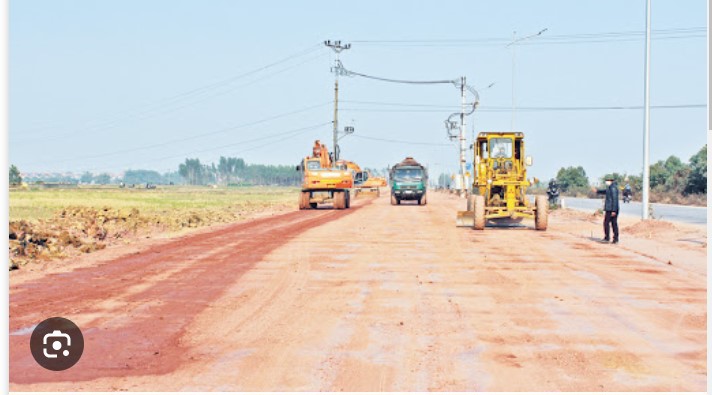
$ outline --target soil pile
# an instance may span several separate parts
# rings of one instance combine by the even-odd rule
[[[168,231],[176,231],[187,228],[195,228],[220,223],[233,222],[244,218],[248,213],[274,208],[270,203],[258,203],[249,204],[236,204],[227,208],[206,208],[166,210],[144,214],[135,208],[127,209],[80,207],[68,207],[57,212],[51,219],[34,221],[11,221],[9,225],[9,238],[10,270],[17,269],[21,266],[34,261],[48,261],[103,249],[108,245],[126,241],[155,232]]]
[[[634,235],[650,238],[661,235],[670,234],[678,230],[676,226],[670,222],[658,220],[648,220],[646,221],[639,221],[632,225],[623,228],[624,232]]]

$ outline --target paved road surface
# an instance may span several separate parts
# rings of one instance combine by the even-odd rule
[[[699,224],[706,225],[707,221],[707,207],[699,207],[675,205],[652,203],[653,213],[654,218],[669,221],[674,221],[692,224]],[[566,207],[574,209],[592,212],[597,209],[603,207],[603,199],[592,199],[564,197]],[[627,215],[640,217],[642,210],[642,203],[636,202],[624,203],[620,201],[621,215]]]
[[[357,199],[352,210],[297,211],[160,242],[142,251],[109,259],[101,258],[106,250],[92,254],[92,263],[40,276],[14,272],[10,275],[10,390],[111,391],[314,391],[318,390],[453,391],[706,391],[706,249],[692,242],[625,239],[624,245],[600,245],[581,235],[601,225],[554,213],[546,233],[528,229],[487,229],[481,232],[455,227],[455,213],[465,202],[450,195],[431,193],[428,206],[390,206],[387,195],[372,201]],[[60,315],[75,321],[84,331],[85,353],[77,365],[64,372],[43,371],[29,356],[29,332],[40,319]],[[660,255],[673,253],[674,265]]]

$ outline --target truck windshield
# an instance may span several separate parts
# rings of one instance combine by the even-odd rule
[[[307,161],[307,169],[310,170],[319,170],[321,167],[320,162],[318,161]]]
[[[420,169],[395,169],[394,179],[397,181],[420,181],[423,176],[423,171]]]
[[[493,138],[489,140],[490,144],[490,158],[512,158],[512,139],[508,138]]]

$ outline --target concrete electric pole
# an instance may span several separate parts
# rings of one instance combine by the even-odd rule
[[[335,75],[334,102],[333,138],[333,151],[334,161],[339,159],[340,150],[338,146],[338,135],[339,131],[338,126],[338,97],[339,75],[344,72],[344,69],[339,58],[340,53],[345,50],[350,49],[351,44],[346,44],[342,45],[340,41],[334,41],[328,40],[323,43],[335,52],[336,55],[335,64],[332,70]]]
[[[650,23],[651,13],[650,9],[651,1],[647,0],[646,5],[646,33],[645,56],[645,64],[644,103],[644,153],[643,179],[642,204],[642,219],[646,221],[649,217],[649,208],[650,168],[649,164],[650,158],[650,85],[650,44],[651,28]]]
[[[466,94],[465,90],[466,86],[466,77],[462,76],[460,81],[461,85],[460,89],[461,91],[461,104],[460,123],[459,144],[460,158],[459,156],[460,166],[460,173],[462,192],[464,190],[466,197],[469,189],[467,186],[468,184],[468,177],[466,177],[466,152],[467,148],[466,141],[466,105],[467,107],[466,98]]]
[[[469,184],[466,167],[467,146],[466,135],[466,116],[473,114],[479,102],[479,95],[477,91],[466,83],[466,77],[462,76],[459,80],[450,81],[460,90],[461,96],[461,111],[451,114],[445,122],[448,138],[452,141],[459,140],[458,151],[459,173],[456,179],[456,186],[460,194],[469,194]],[[471,92],[474,96],[473,107],[471,111],[467,112],[466,90]],[[452,119],[457,116],[460,118],[459,124]],[[456,128],[459,130],[457,135],[451,132]]]

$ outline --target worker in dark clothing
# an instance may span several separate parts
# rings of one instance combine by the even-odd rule
[[[605,181],[606,184],[606,188],[602,190],[597,190],[597,194],[605,194],[604,210],[605,212],[603,227],[604,225],[604,238],[600,241],[605,243],[610,241],[610,229],[612,226],[613,232],[613,238],[612,243],[617,244],[619,240],[619,231],[617,222],[619,211],[619,192],[617,182],[611,177],[607,177]]]

